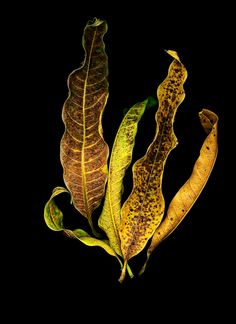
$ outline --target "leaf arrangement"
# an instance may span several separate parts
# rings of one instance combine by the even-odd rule
[[[55,231],[63,231],[68,237],[77,239],[89,246],[98,246],[102,248],[109,254],[116,257],[122,268],[121,275],[118,281],[123,282],[127,271],[132,278],[132,272],[128,264],[129,260],[140,253],[148,245],[146,262],[140,271],[141,275],[146,267],[148,259],[157,246],[174,231],[192,207],[205,185],[214,165],[217,154],[217,128],[218,116],[209,110],[203,109],[199,114],[201,124],[207,135],[190,177],[183,185],[172,200],[165,213],[165,202],[162,192],[162,181],[165,164],[168,156],[178,143],[173,128],[176,111],[186,95],[183,86],[187,76],[187,71],[175,51],[170,50],[166,51],[173,59],[169,67],[167,76],[157,89],[158,108],[155,116],[156,122],[156,130],[155,135],[144,156],[133,164],[133,189],[127,200],[121,206],[121,201],[123,190],[123,180],[127,169],[132,161],[132,155],[139,122],[150,103],[148,99],[131,107],[125,115],[117,132],[113,145],[108,166],[109,149],[103,137],[102,124],[102,116],[108,97],[108,62],[103,38],[107,30],[107,23],[98,19],[88,22],[84,30],[82,43],[85,53],[85,58],[81,67],[70,74],[68,80],[69,95],[64,104],[62,116],[65,125],[65,129],[60,146],[60,156],[63,169],[64,182],[67,188],[56,187],[44,208],[44,218],[48,227]],[[81,229],[71,230],[63,226],[63,214],[56,204],[54,198],[61,193],[68,193],[74,206],[81,216],[86,217],[91,228],[92,235]],[[93,217],[93,212],[100,204],[104,196],[103,210],[98,220],[98,227],[94,226]]]

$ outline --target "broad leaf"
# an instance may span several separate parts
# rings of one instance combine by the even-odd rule
[[[125,261],[120,280],[123,281],[125,274],[125,268],[128,260],[139,253],[145,246],[148,240],[153,234],[155,230],[162,220],[165,205],[162,190],[162,180],[165,162],[170,152],[177,144],[177,140],[173,130],[174,119],[177,108],[184,99],[185,95],[183,85],[187,76],[187,71],[180,61],[176,52],[172,51],[167,51],[174,59],[169,68],[167,77],[160,85],[157,91],[157,95],[159,102],[159,107],[156,116],[157,127],[155,136],[144,157],[137,161],[133,167],[133,189],[131,194],[122,207],[122,219],[119,232],[120,233],[122,253]]]
[[[126,170],[130,164],[132,159],[132,155],[136,133],[137,133],[138,123],[144,112],[148,102],[148,100],[146,100],[133,106],[127,113],[123,119],[117,133],[113,146],[110,159],[109,166],[108,180],[104,205],[103,208],[102,213],[99,219],[99,225],[105,232],[109,238],[110,246],[115,250],[117,254],[121,256],[120,241],[118,229],[119,229],[121,218],[121,200],[123,185],[123,180]]]
[[[64,105],[62,115],[65,126],[65,131],[61,143],[61,161],[64,172],[64,181],[72,196],[73,204],[80,213],[87,218],[93,229],[91,216],[94,209],[98,207],[104,194],[107,177],[107,160],[109,151],[108,147],[103,138],[101,121],[103,111],[107,101],[108,95],[108,83],[107,79],[108,71],[108,64],[104,46],[103,37],[107,30],[107,22],[96,19],[93,23],[89,22],[85,28],[83,38],[83,45],[85,52],[85,58],[82,67],[72,72],[68,79],[69,95]]]
[[[213,168],[217,155],[218,150],[217,139],[217,130],[218,116],[209,110],[204,109],[199,114],[201,124],[208,135],[205,140],[200,151],[200,155],[195,163],[191,176],[175,195],[168,208],[166,217],[156,230],[152,238],[152,240],[147,252],[147,261],[153,251],[166,237],[170,235],[181,222],[189,211],[199,196],[209,177]],[[146,262],[145,264],[140,273],[140,274],[144,272],[146,266]]]

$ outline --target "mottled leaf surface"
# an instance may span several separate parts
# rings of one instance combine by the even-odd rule
[[[132,159],[132,154],[139,121],[143,114],[149,100],[144,101],[136,104],[127,112],[121,123],[114,141],[109,164],[108,180],[104,205],[99,221],[99,225],[105,232],[109,238],[110,246],[115,250],[118,255],[122,255],[120,247],[120,241],[118,229],[119,229],[121,218],[121,200],[123,185],[123,180],[126,170],[130,164]]]
[[[104,194],[107,177],[107,160],[109,151],[108,147],[103,138],[102,131],[102,114],[108,98],[108,83],[107,79],[108,71],[108,64],[104,46],[103,37],[107,30],[107,26],[106,22],[97,19],[93,22],[89,22],[85,28],[83,38],[83,45],[85,52],[85,58],[81,68],[77,69],[70,74],[68,81],[69,95],[64,105],[62,115],[65,126],[65,131],[61,142],[60,153],[63,170],[64,181],[72,196],[72,200],[75,207],[83,216],[87,217],[90,224],[92,226],[91,216],[94,209],[98,207]]]
[[[125,262],[140,252],[145,246],[148,240],[153,234],[155,230],[162,220],[165,205],[161,187],[162,187],[162,179],[165,162],[170,152],[177,144],[177,140],[173,130],[173,126],[175,114],[178,107],[183,100],[185,95],[183,85],[187,76],[187,72],[184,66],[180,61],[175,51],[168,52],[174,59],[169,68],[167,77],[160,85],[157,91],[157,95],[159,102],[159,107],[156,116],[157,127],[155,136],[144,157],[137,161],[133,167],[133,189],[131,194],[122,207],[122,219],[119,233],[120,233],[122,252]]]
[[[47,225],[50,229],[55,231],[59,231],[63,230],[64,226],[63,225],[63,215],[61,211],[56,204],[54,198],[55,197],[60,194],[63,193],[69,193],[65,188],[61,187],[55,187],[53,191],[51,196],[47,203],[45,204],[44,211],[44,219]]]
[[[160,225],[156,230],[152,238],[150,246],[147,252],[147,258],[149,258],[154,249],[168,236],[172,233],[181,222],[189,211],[199,196],[205,185],[210,175],[216,160],[218,150],[217,137],[217,132],[218,116],[210,110],[203,109],[199,114],[201,124],[208,135],[207,136],[201,148],[199,157],[195,163],[191,176],[180,189],[174,197],[169,206],[166,216]],[[146,263],[141,271],[141,274],[145,269]]]

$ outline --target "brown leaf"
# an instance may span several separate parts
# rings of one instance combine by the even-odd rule
[[[88,22],[85,28],[83,38],[83,45],[85,52],[85,58],[82,67],[72,72],[68,79],[69,95],[64,105],[62,115],[65,126],[65,132],[61,141],[61,161],[64,173],[64,181],[72,196],[72,200],[75,207],[81,214],[87,218],[92,227],[92,221],[91,216],[94,209],[98,207],[104,194],[107,177],[107,161],[109,149],[103,138],[101,121],[103,111],[107,101],[108,95],[108,83],[107,79],[108,71],[108,64],[104,46],[103,37],[107,30],[107,26],[106,22],[97,19],[93,22]]]

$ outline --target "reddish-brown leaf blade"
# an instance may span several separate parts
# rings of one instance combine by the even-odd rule
[[[105,186],[107,179],[107,161],[109,149],[103,138],[101,121],[103,111],[107,101],[108,95],[108,83],[107,79],[108,71],[108,63],[103,40],[103,37],[107,30],[107,26],[106,22],[97,19],[93,22],[88,22],[85,28],[83,38],[83,45],[85,52],[85,58],[82,67],[72,72],[68,79],[69,95],[64,105],[62,115],[65,126],[65,131],[61,143],[61,161],[64,173],[64,181],[72,196],[72,200],[75,207],[83,216],[87,217],[90,224],[92,226],[91,216],[94,209],[98,207],[104,194]]]

